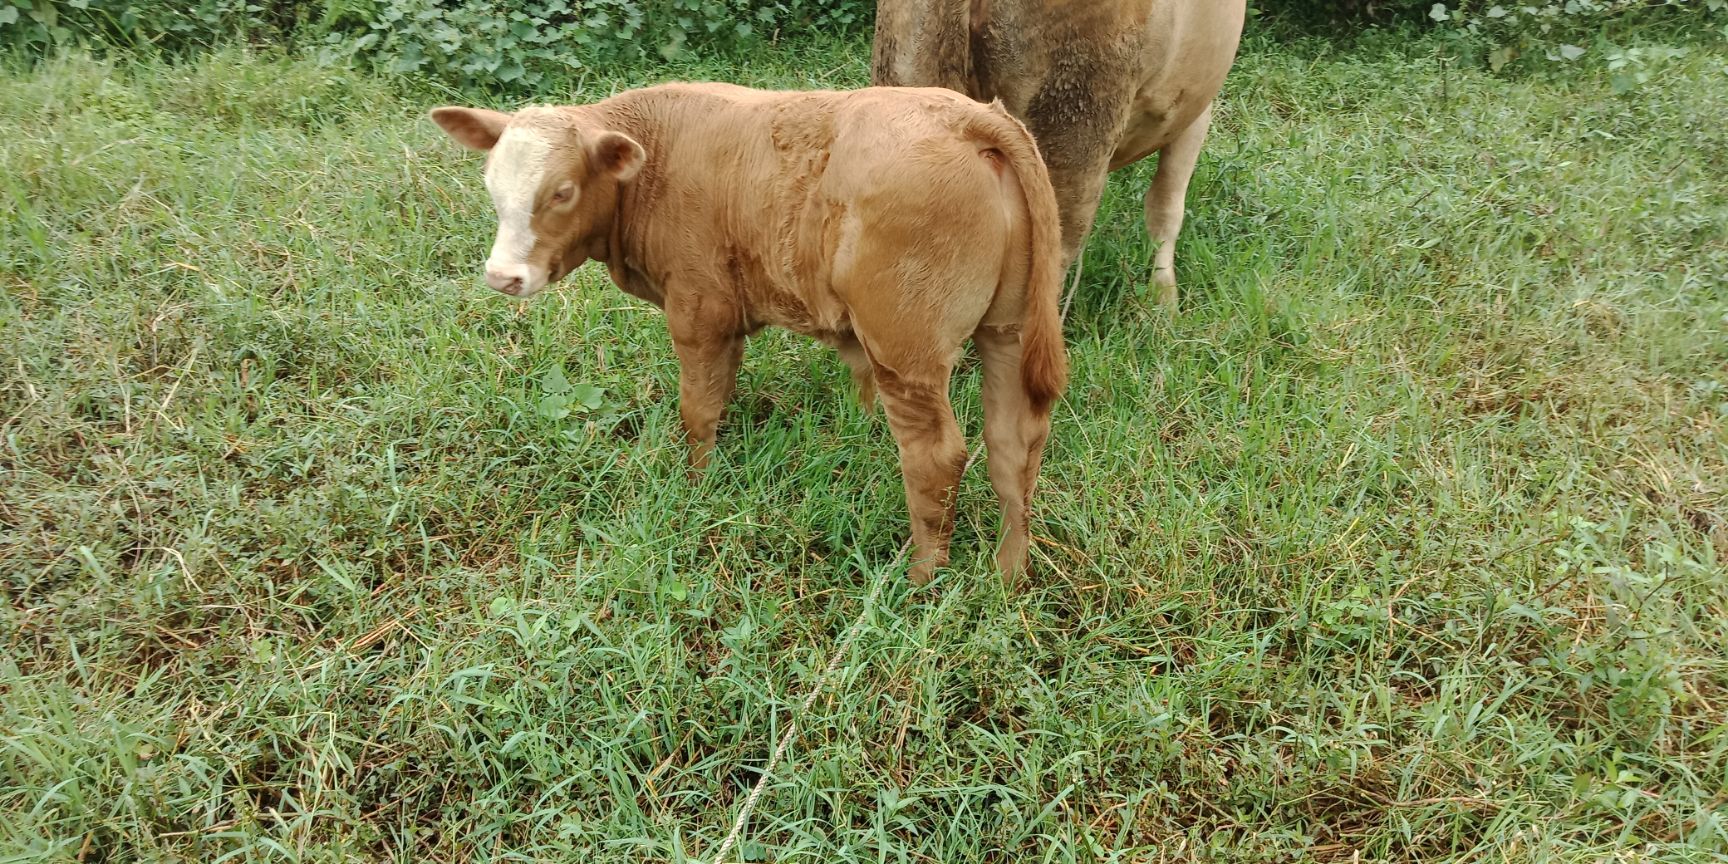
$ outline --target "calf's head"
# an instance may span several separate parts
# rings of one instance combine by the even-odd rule
[[[479,108],[444,107],[433,110],[430,117],[453,139],[467,148],[488,152],[484,176],[500,225],[485,268],[486,283],[502,293],[523,298],[533,295],[600,252],[609,238],[617,203],[619,186],[635,177],[647,157],[641,145],[620,132],[583,127],[578,114],[567,109],[529,108],[512,115]]]

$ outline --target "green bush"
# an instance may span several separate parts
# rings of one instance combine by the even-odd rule
[[[1440,27],[1458,55],[1473,58],[1497,71],[1513,63],[1536,69],[1543,64],[1593,63],[1606,68],[1616,89],[1626,90],[1647,80],[1656,66],[1684,52],[1685,48],[1622,47],[1638,40],[1633,34],[1652,25],[1672,36],[1675,28],[1701,33],[1706,17],[1728,11],[1728,0],[1450,0],[1251,0],[1251,12],[1286,22],[1335,26],[1342,20],[1358,25],[1381,23],[1425,28]]]
[[[399,72],[422,73],[460,83],[495,82],[532,84],[548,74],[589,64],[674,57],[687,51],[725,51],[783,37],[823,33],[841,35],[861,32],[872,18],[874,0],[534,0],[525,4],[486,0],[362,0],[332,9],[323,22],[325,59],[350,59]]]
[[[1557,0],[1453,0],[1439,4],[1433,0],[1251,0],[1250,5],[1263,13],[1328,20],[1349,19],[1387,21],[1404,20],[1408,21],[1431,20],[1439,13],[1466,18],[1486,16],[1490,10],[1499,9],[1496,19],[1545,21],[1550,24],[1601,18],[1606,15],[1619,15],[1635,9],[1648,10],[1656,6],[1681,9],[1706,7],[1721,8],[1723,0]]]
[[[1616,87],[1624,87],[1636,82],[1634,72],[1651,58],[1638,49],[1623,49],[1606,40],[1606,26],[1637,15],[1638,20],[1657,15],[1699,17],[1728,9],[1728,0],[1547,0],[1540,3],[1484,3],[1467,1],[1429,4],[1428,19],[1454,29],[1454,34],[1485,46],[1487,63],[1496,71],[1522,57],[1555,62],[1570,62],[1581,59],[1592,50],[1584,43],[1601,42],[1600,53],[1616,73]]]
[[[1331,20],[1339,19],[1415,17],[1426,4],[1421,0],[1250,0],[1250,8],[1261,14],[1269,13],[1279,15]]]
[[[136,48],[151,47],[172,52],[237,38],[259,41],[275,41],[286,37],[316,6],[308,0],[77,0],[0,0],[0,44],[20,45],[39,51],[55,46],[74,44]]]
[[[592,65],[672,58],[687,52],[714,54],[784,38],[817,35],[855,36],[868,30],[876,0],[339,0],[0,0],[0,44],[20,45],[36,56],[66,45],[148,48],[171,53],[222,42],[314,46],[326,61],[423,76],[462,87],[478,85],[533,86],[547,78]],[[1499,69],[1510,63],[1571,62],[1585,56],[1610,68],[1617,87],[1636,86],[1662,58],[1616,45],[1615,31],[1648,20],[1682,20],[1728,9],[1728,0],[1533,0],[1496,3],[1491,0],[1253,0],[1254,12],[1287,19],[1405,22],[1413,26],[1447,28],[1461,52]]]
[[[430,75],[451,83],[510,82],[530,84],[552,72],[590,64],[672,57],[687,51],[725,51],[784,38],[818,34],[855,35],[868,29],[875,0],[530,0],[524,3],[505,0],[129,0],[0,0],[0,44],[20,45],[37,54],[66,45],[144,47],[175,51],[239,39],[259,44],[316,45],[327,60],[351,61],[392,71]]]

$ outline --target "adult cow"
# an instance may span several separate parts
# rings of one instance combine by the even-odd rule
[[[1212,104],[1234,60],[1245,17],[1246,0],[878,0],[872,74],[877,85],[948,87],[983,101],[999,99],[1031,128],[1046,161],[1062,215],[1064,264],[1072,264],[1089,232],[1108,173],[1159,152],[1156,176],[1145,198],[1146,229],[1156,247],[1153,279],[1159,303],[1174,307],[1177,297],[1173,249],[1183,221],[1186,192],[1210,123]]]
[[[967,452],[949,400],[950,378],[964,340],[973,339],[982,357],[984,420],[990,478],[1001,503],[1003,524],[997,564],[1011,578],[1024,567],[1029,541],[1028,512],[1054,401],[1065,384],[1066,361],[1057,302],[1061,278],[1060,226],[1048,177],[1027,129],[1006,113],[943,89],[868,89],[851,92],[767,92],[720,84],[675,84],[629,91],[591,105],[525,109],[513,115],[475,108],[440,107],[431,116],[456,142],[489,153],[484,177],[500,221],[485,274],[490,287],[516,297],[533,295],[589,259],[602,261],[620,289],[662,307],[680,363],[680,408],[695,470],[706,465],[750,333],[771,324],[813,336],[840,350],[868,407],[879,393],[899,449],[915,547],[911,577],[922,582],[947,561],[957,491]]]

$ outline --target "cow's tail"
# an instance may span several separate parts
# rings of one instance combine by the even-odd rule
[[[1031,250],[1021,332],[1022,357],[1021,366],[1022,385],[1036,410],[1046,412],[1065,388],[1068,370],[1059,304],[1063,271],[1061,225],[1051,181],[1031,133],[996,100],[990,104],[991,111],[1007,121],[1011,131],[999,137],[1000,145],[1020,185],[1030,219]]]

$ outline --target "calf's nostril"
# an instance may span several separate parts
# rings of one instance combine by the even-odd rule
[[[498,291],[509,294],[518,294],[521,290],[525,280],[519,275],[514,275],[504,272],[493,270],[487,270],[485,280],[488,285]]]

